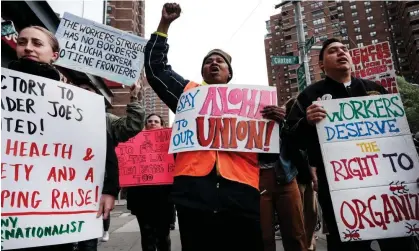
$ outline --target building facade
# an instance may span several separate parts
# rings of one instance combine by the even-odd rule
[[[388,1],[386,5],[389,20],[391,28],[391,36],[393,43],[395,46],[394,51],[397,56],[395,61],[397,65],[395,69],[398,69],[398,74],[404,76],[409,81],[413,83],[419,84],[419,56],[418,58],[419,50],[419,2],[415,1]]]
[[[105,1],[105,24],[141,37],[145,37],[145,1]],[[145,108],[147,114],[155,113],[161,115],[167,123],[169,120],[169,108],[158,98],[156,94],[149,85],[143,73],[139,80],[141,82],[142,88],[141,94],[143,105]],[[114,94],[113,105],[113,109],[109,111],[115,115],[122,116],[126,114],[126,105],[129,101],[130,97],[130,91],[129,87],[121,87],[120,84],[109,81],[106,82]]]
[[[304,26],[304,31],[306,40],[315,37],[315,45],[321,46],[323,41],[329,38],[335,37],[340,38],[347,47],[351,49],[390,40],[391,34],[387,15],[383,11],[387,3],[379,1],[337,1],[305,1],[301,2],[302,15]],[[297,30],[295,23],[295,11],[293,3],[290,3],[283,6],[280,13],[271,17],[266,23],[268,33],[265,37],[265,48],[269,85],[278,87],[278,101],[280,105],[284,104],[289,98],[298,96],[298,83],[296,70],[300,65],[272,65],[271,60],[271,56],[298,56]],[[318,64],[319,50],[312,50],[308,52],[309,68],[312,83],[322,79],[324,75]]]

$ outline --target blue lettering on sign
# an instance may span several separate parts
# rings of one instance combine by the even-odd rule
[[[180,97],[176,111],[178,113],[187,112],[185,111],[193,110],[195,107],[195,99],[196,95],[201,91],[199,90],[194,91],[196,92],[192,92],[186,93]]]
[[[188,129],[186,131],[182,132],[176,133],[173,138],[173,143],[175,147],[180,146],[178,145],[182,144],[182,148],[185,146],[193,146],[194,144],[193,140],[194,132]],[[177,149],[179,149],[178,147]]]
[[[373,121],[375,122],[365,121],[353,122],[349,123],[337,124],[333,126],[325,126],[324,128],[326,132],[327,140],[328,141],[335,139],[342,140],[353,138],[357,138],[374,135],[384,135],[387,133],[397,133],[401,130],[396,126],[396,119],[387,119],[389,120]]]
[[[188,121],[186,119],[183,119],[175,121],[177,131],[172,138],[172,142],[174,146],[174,150],[177,150],[186,148],[190,148],[194,147],[195,143],[194,142],[194,132],[189,129],[185,129],[188,125]]]

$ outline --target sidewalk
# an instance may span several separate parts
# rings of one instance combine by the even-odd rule
[[[115,208],[111,215],[110,240],[107,242],[99,242],[99,251],[138,251],[142,250],[141,246],[141,242],[140,233],[137,220],[136,220],[135,216],[131,215],[124,205],[120,205]],[[179,228],[176,221],[176,230],[171,231],[172,251],[181,251],[180,237]],[[325,236],[319,233],[319,238],[317,242],[317,251],[326,251],[326,245]],[[283,251],[282,243],[279,239],[277,242],[277,251]]]

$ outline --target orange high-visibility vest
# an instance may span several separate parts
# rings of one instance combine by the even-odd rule
[[[208,175],[216,163],[216,167],[219,174],[226,179],[249,185],[259,190],[259,171],[257,153],[239,152],[217,151],[207,150],[209,151],[194,151],[177,153],[174,176],[191,176],[200,177]],[[184,91],[200,86],[198,83],[190,82],[185,86]]]

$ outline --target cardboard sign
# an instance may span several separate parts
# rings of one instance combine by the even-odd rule
[[[266,105],[277,105],[276,87],[272,87],[239,85],[207,85],[194,88],[182,94],[179,100],[174,121],[169,153],[202,150],[211,150],[245,152],[256,152],[279,153],[279,125],[273,121],[270,121],[262,118],[261,111]]]
[[[97,23],[93,21],[76,16],[69,13],[65,13],[57,30],[56,35],[60,45],[60,57],[56,64],[63,67],[92,74],[101,77],[129,86],[134,84],[138,79],[144,64],[144,50],[147,40],[112,27]]]
[[[324,163],[335,215],[342,241],[353,241],[397,237],[413,235],[418,233],[416,225],[419,218],[418,204],[419,198],[419,190],[415,181],[419,176],[419,160],[407,122],[400,96],[396,94],[389,94],[355,98],[330,100],[316,102],[322,105],[327,112],[327,117],[317,125],[317,129]]]
[[[76,87],[48,79],[2,68],[2,92],[1,183],[1,216],[2,246],[5,250],[67,243],[96,238],[102,235],[102,219],[96,218],[104,179],[106,152],[106,124],[103,97]]]
[[[386,88],[389,93],[398,93],[395,69],[389,42],[383,42],[359,48],[352,49],[349,51],[352,58],[355,70],[352,72],[353,76],[360,78],[367,79],[374,81],[379,84]]]
[[[116,150],[119,162],[119,174],[120,186],[124,187],[146,185],[154,185],[173,184],[174,158],[172,154],[168,154],[169,144],[170,142],[171,128],[166,129],[152,130],[140,132],[136,137],[131,138],[128,142],[119,144]]]

